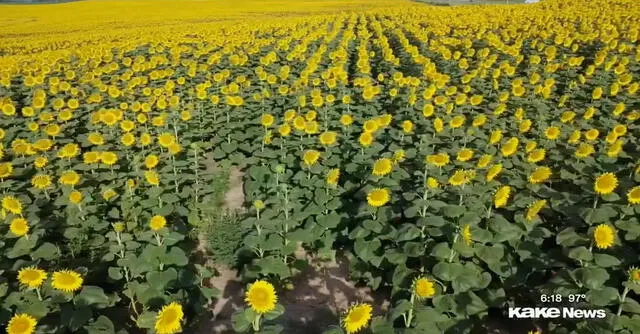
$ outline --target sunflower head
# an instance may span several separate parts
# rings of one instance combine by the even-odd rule
[[[20,284],[29,288],[37,288],[41,286],[44,281],[47,277],[47,273],[43,270],[39,269],[35,267],[26,267],[21,269],[18,273],[18,280]]]
[[[635,205],[640,204],[640,186],[636,186],[629,190],[627,194],[627,199],[629,203],[629,204],[633,204]]]
[[[149,224],[150,228],[154,231],[158,231],[165,227],[166,225],[166,221],[165,217],[159,215],[155,215],[150,219]]]
[[[508,200],[511,193],[511,187],[509,186],[502,186],[502,187],[498,189],[494,196],[494,204],[496,208],[500,208],[506,206],[506,204]]]
[[[635,267],[631,267],[628,271],[629,279],[631,282],[636,283],[640,283],[640,268]]]
[[[356,333],[362,329],[366,328],[372,316],[373,309],[371,305],[364,303],[362,304],[357,304],[348,309],[345,314],[341,319],[342,326],[348,334]]]
[[[31,334],[35,332],[37,322],[35,318],[25,313],[20,313],[22,314],[17,314],[12,317],[9,322],[6,329],[7,334]]]
[[[156,321],[154,326],[156,333],[161,334],[173,334],[181,332],[181,323],[184,316],[183,310],[181,305],[177,302],[173,302],[169,304],[164,306],[158,313],[156,317]]]
[[[432,298],[436,293],[434,281],[431,280],[425,277],[417,277],[413,282],[412,288],[415,295],[420,299]]]
[[[276,294],[274,286],[270,283],[263,280],[259,280],[250,285],[245,295],[245,300],[252,310],[260,314],[267,313],[275,309],[278,298]]]
[[[53,288],[61,291],[68,292],[72,292],[76,291],[80,289],[83,283],[83,279],[80,274],[74,271],[68,270],[61,270],[53,273],[52,278],[52,283]]]
[[[310,167],[315,164],[318,160],[320,156],[320,152],[319,152],[315,150],[306,150],[303,156],[303,161],[306,166]]]
[[[611,173],[606,173],[597,177],[594,183],[594,189],[596,193],[603,195],[609,194],[614,191],[618,184],[618,180],[615,174]]]
[[[389,201],[390,197],[389,190],[385,188],[378,188],[371,190],[367,195],[367,201],[370,206],[375,207],[380,207],[384,205]]]
[[[393,162],[391,159],[387,158],[382,158],[377,160],[374,164],[372,174],[375,176],[384,176],[388,174],[392,171],[393,166]]]
[[[596,247],[602,249],[606,249],[612,247],[615,241],[615,237],[616,233],[614,228],[606,224],[600,224],[594,229],[593,236]]]

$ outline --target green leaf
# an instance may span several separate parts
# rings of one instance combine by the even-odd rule
[[[594,290],[600,289],[605,282],[609,279],[609,275],[606,270],[601,268],[588,267],[586,268],[580,268],[575,270],[575,274],[578,279],[583,285],[589,289]]]
[[[593,255],[586,247],[582,246],[578,247],[576,247],[571,249],[568,254],[569,257],[576,260],[581,261],[590,261],[593,259]]]
[[[82,290],[75,296],[74,301],[75,305],[82,306],[91,306],[99,308],[104,308],[110,306],[111,302],[108,296],[104,292],[102,288],[97,286],[83,286]]]
[[[19,238],[11,249],[5,253],[6,258],[12,259],[27,255],[30,253],[32,248],[36,246],[38,239],[37,235],[33,235],[28,238],[23,237]]]
[[[110,319],[105,316],[101,315],[92,323],[84,327],[87,330],[88,334],[115,334],[115,329],[113,324]]]
[[[587,295],[588,301],[592,304],[596,306],[606,306],[611,304],[619,298],[619,293],[617,289],[612,287],[605,287],[598,290],[590,290]]]
[[[145,310],[136,320],[136,325],[138,328],[145,329],[150,329],[154,328],[157,314],[156,312],[146,311]]]
[[[461,274],[463,270],[463,266],[459,263],[455,263],[439,262],[433,267],[432,271],[435,276],[443,280],[448,281],[452,281],[456,279],[457,276]]]
[[[60,256],[59,249],[54,245],[50,243],[46,242],[39,247],[34,251],[31,254],[32,259],[37,260],[39,259],[50,260],[54,259]]]
[[[504,254],[504,248],[498,245],[488,246],[482,245],[478,245],[475,250],[478,257],[486,263],[497,263],[503,258]]]
[[[70,320],[69,327],[73,332],[76,332],[92,318],[93,314],[92,310],[88,307],[81,307],[74,310]]]
[[[178,279],[178,275],[177,271],[173,268],[168,269],[163,271],[154,271],[146,273],[147,282],[154,287],[160,290],[166,290],[170,283]]]
[[[394,328],[393,327],[391,323],[387,322],[385,318],[378,316],[379,317],[374,317],[371,321],[369,327],[372,333],[377,334],[395,334]]]
[[[420,237],[421,233],[420,229],[411,224],[403,224],[397,232],[396,242],[400,242],[412,240],[416,239]]]
[[[269,320],[273,320],[277,318],[285,312],[285,308],[280,304],[276,304],[276,306],[273,310],[269,312],[264,314],[265,319]]]
[[[454,205],[448,205],[443,208],[443,214],[447,217],[454,218],[462,216],[465,213],[466,209],[464,206]]]
[[[458,295],[455,298],[457,305],[464,306],[464,312],[468,315],[474,315],[486,311],[488,307],[481,298],[471,291],[466,292]]]
[[[624,303],[623,304],[623,308],[622,308],[624,312],[628,312],[638,314],[640,314],[640,303],[639,303],[633,299],[627,297]]]
[[[354,244],[354,250],[357,256],[366,261],[368,261],[375,256],[374,252],[380,248],[381,244],[380,240],[376,239],[369,241],[362,239],[357,239]]]
[[[563,246],[568,247],[574,246],[585,239],[579,235],[575,232],[574,228],[570,227],[563,230],[556,236],[556,243]]]
[[[188,259],[186,255],[182,249],[178,247],[172,247],[169,251],[169,252],[164,255],[163,259],[163,263],[166,265],[175,265],[180,267],[185,266],[188,264]]]
[[[443,242],[436,244],[433,248],[430,255],[440,259],[448,259],[451,254],[451,250],[448,243],[446,242]]]
[[[605,268],[617,266],[621,264],[621,261],[617,258],[613,256],[606,254],[594,254],[595,263],[599,266]]]
[[[123,278],[123,275],[120,267],[109,267],[108,270],[108,274],[109,278],[110,278],[117,281]]]
[[[390,320],[394,320],[398,318],[408,311],[412,308],[412,304],[408,300],[404,299],[400,299],[396,304],[391,310],[391,311],[389,316]]]
[[[433,298],[433,303],[437,310],[441,311],[442,312],[451,312],[456,309],[457,306],[453,296],[449,295],[438,295]]]

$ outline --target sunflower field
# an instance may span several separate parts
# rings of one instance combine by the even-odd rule
[[[200,259],[198,232],[213,193],[209,162],[242,169],[246,214],[239,219],[244,231],[239,251],[248,256],[240,267],[246,305],[232,316],[234,332],[287,333],[278,320],[287,310],[277,298],[312,259],[328,263],[343,255],[350,261],[350,280],[385,294],[391,306],[384,310],[356,299],[324,333],[481,333],[489,316],[506,317],[508,307],[560,306],[607,311],[601,319],[536,318],[522,326],[523,333],[640,333],[640,2],[633,0],[544,0],[534,5],[434,6],[408,1],[375,0],[263,2],[242,0],[226,4],[204,1],[85,1],[52,5],[0,5],[0,251],[0,324],[10,334],[53,333],[193,333],[219,292],[208,283],[215,272]]]

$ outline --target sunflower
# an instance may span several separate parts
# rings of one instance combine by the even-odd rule
[[[471,245],[472,241],[472,235],[470,225],[466,224],[465,224],[462,229],[461,233],[463,240],[467,245]]]
[[[627,201],[628,199],[629,204],[640,204],[640,186],[636,186],[629,190],[627,194]]]
[[[372,133],[378,130],[379,128],[379,123],[375,120],[366,120],[363,125],[363,129],[365,132]]]
[[[515,137],[511,137],[501,148],[501,152],[503,156],[507,157],[512,155],[517,151],[519,143],[519,139]]]
[[[437,167],[442,167],[448,164],[450,161],[449,155],[446,153],[437,153],[439,154],[428,155],[426,158],[426,162],[433,165]]]
[[[158,313],[156,317],[156,321],[154,326],[156,333],[161,334],[171,334],[178,333],[182,331],[181,325],[184,315],[182,307],[179,303],[173,302],[169,304],[164,306]]]
[[[51,283],[54,289],[66,292],[72,292],[76,291],[80,289],[83,283],[83,279],[80,274],[74,271],[66,270],[61,270],[53,273]]]
[[[631,267],[628,271],[629,278],[632,282],[636,283],[640,283],[640,269],[635,267]]]
[[[386,204],[390,199],[390,194],[388,189],[384,188],[377,188],[367,193],[367,201],[370,206],[375,207],[380,207]]]
[[[453,186],[459,186],[463,185],[467,183],[471,180],[470,173],[470,171],[462,170],[458,170],[454,172],[454,174],[448,179],[448,183]]]
[[[483,154],[485,155],[481,156],[479,160],[478,159],[477,167],[480,168],[484,168],[490,163],[493,158],[493,156],[489,154]]]
[[[595,151],[593,145],[582,143],[577,149],[574,155],[578,158],[585,158],[592,155]]]
[[[496,164],[494,165],[493,165],[488,169],[486,177],[487,182],[494,180],[496,176],[498,176],[501,172],[503,168],[502,164]]]
[[[145,168],[150,169],[152,169],[156,167],[159,161],[159,159],[155,154],[151,154],[147,156],[144,161]]]
[[[85,164],[94,164],[99,162],[100,158],[100,152],[91,151],[83,153],[83,160]]]
[[[372,174],[375,176],[384,176],[388,174],[392,171],[393,163],[394,162],[390,159],[386,158],[382,158],[377,160],[374,164]]]
[[[558,138],[560,134],[560,130],[559,128],[555,126],[551,126],[551,127],[546,128],[544,132],[545,137],[550,140],[554,140]]]
[[[57,156],[60,158],[72,158],[76,156],[80,153],[80,149],[78,145],[74,143],[71,143],[64,145],[58,152]]]
[[[80,177],[78,173],[74,171],[67,171],[62,173],[58,181],[59,181],[60,184],[74,186],[79,183],[80,179]]]
[[[406,153],[404,150],[400,149],[399,149],[395,151],[394,150],[393,158],[393,162],[396,163],[404,161],[405,157],[406,157]]]
[[[545,182],[550,177],[552,173],[550,168],[545,166],[541,167],[537,167],[529,176],[528,179],[531,184],[537,184]]]
[[[603,195],[609,194],[614,191],[618,184],[618,180],[614,173],[606,173],[597,177],[596,181],[594,183],[594,189],[596,193]]]
[[[596,246],[600,249],[605,249],[609,248],[614,245],[615,237],[615,233],[616,233],[614,228],[606,224],[601,224],[596,227],[593,233],[594,241]]]
[[[426,181],[426,186],[430,189],[435,189],[439,187],[439,183],[438,180],[432,177],[428,177]]]
[[[474,151],[465,147],[458,152],[456,160],[464,162],[470,160],[473,156],[474,155]]]
[[[343,114],[340,118],[340,124],[346,127],[350,126],[353,122],[353,118],[351,115],[347,114]]]
[[[22,203],[16,198],[12,196],[4,196],[1,202],[3,209],[9,212],[17,215],[21,215],[22,213]]]
[[[525,146],[525,152],[527,153],[531,153],[537,146],[537,142],[533,141],[528,141]]]
[[[498,129],[491,132],[489,142],[492,145],[497,143],[501,140],[502,136],[502,130]]]
[[[596,129],[591,129],[585,132],[585,138],[589,141],[593,141],[597,139],[599,135],[599,131]]]
[[[373,135],[369,132],[363,132],[359,137],[359,142],[361,146],[366,147],[370,146],[372,144],[373,140]]]
[[[319,137],[319,141],[321,145],[327,146],[335,144],[337,140],[337,136],[336,132],[332,131],[327,131],[322,133]]]
[[[17,278],[21,285],[25,286],[29,288],[37,288],[41,286],[44,281],[47,277],[47,275],[45,271],[41,269],[34,267],[26,267],[19,270]]]
[[[107,202],[108,201],[112,198],[116,196],[117,196],[117,192],[110,188],[108,189],[106,189],[102,194],[103,200],[104,198]]]
[[[150,219],[149,224],[150,228],[154,231],[158,231],[166,226],[166,221],[165,217],[157,215],[155,215]]]
[[[538,200],[534,202],[529,206],[525,215],[526,220],[530,222],[534,220],[537,216],[540,210],[546,205],[547,201],[543,199],[544,200]]]
[[[145,171],[144,174],[144,176],[147,182],[152,185],[157,186],[160,184],[159,175],[154,171]]]
[[[35,332],[37,322],[35,318],[29,315],[24,313],[20,313],[15,315],[10,319],[6,329],[7,334],[31,334]]]
[[[162,147],[167,148],[177,141],[176,140],[173,134],[167,133],[163,133],[158,136],[158,144]]]
[[[289,136],[291,132],[291,127],[290,125],[285,123],[285,124],[282,125],[278,127],[278,133],[281,135],[279,136],[285,137]]]
[[[453,117],[449,123],[450,127],[456,129],[454,128],[458,128],[464,125],[465,121],[465,117],[461,115],[456,115],[458,116]]]
[[[10,226],[10,232],[19,237],[26,235],[29,231],[29,225],[26,219],[22,218],[15,218],[11,221]]]
[[[372,313],[373,309],[371,305],[365,303],[361,304],[357,304],[351,307],[346,313],[342,319],[342,326],[348,334],[356,333],[360,330],[365,328],[372,317]]]
[[[496,193],[494,197],[494,204],[496,208],[500,208],[506,206],[506,204],[510,196],[511,192],[511,187],[509,186],[502,186]]]
[[[546,154],[546,150],[544,149],[535,149],[529,153],[527,157],[527,161],[531,163],[536,163],[541,161],[545,158]]]
[[[41,190],[47,188],[52,184],[50,176],[43,174],[40,174],[33,176],[31,180],[31,184],[36,188]]]
[[[411,133],[413,131],[414,125],[410,120],[406,120],[402,122],[402,128],[404,133],[407,134]]]
[[[613,129],[613,133],[618,137],[625,135],[627,131],[627,127],[626,126],[622,124],[617,124]]]
[[[332,169],[328,172],[326,177],[326,181],[328,185],[334,187],[337,185],[340,174],[340,170],[336,168],[335,168],[333,169]]]
[[[263,114],[261,117],[261,118],[260,122],[263,127],[267,128],[273,125],[273,124],[275,120],[274,116],[270,114]]]
[[[0,163],[0,179],[3,179],[8,177],[12,175],[13,169],[13,167],[11,163],[7,162],[8,163]]]
[[[420,299],[430,298],[434,296],[436,292],[435,287],[435,283],[427,278],[425,277],[420,277],[415,279],[413,283],[413,293]]]
[[[100,155],[100,161],[104,164],[108,166],[112,166],[113,165],[117,162],[118,158],[117,154],[113,152],[102,152]]]
[[[320,152],[319,152],[315,150],[308,150],[304,152],[303,156],[303,160],[304,164],[308,167],[310,167],[315,164],[318,160],[320,156]]]
[[[276,294],[274,286],[270,283],[263,280],[259,280],[250,285],[245,295],[245,300],[254,312],[261,314],[267,313],[275,309],[278,298]]]

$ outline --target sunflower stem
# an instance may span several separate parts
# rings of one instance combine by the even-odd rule
[[[411,306],[405,319],[405,326],[406,328],[410,328],[412,322],[413,316],[414,307],[415,299],[415,291],[412,291],[412,292],[410,300]]]
[[[258,314],[254,320],[252,324],[253,330],[257,332],[258,332],[260,328],[261,314]]]
[[[616,315],[617,316],[619,317],[621,314],[623,306],[624,303],[627,295],[630,289],[627,287],[626,286],[620,298],[620,302]]]

